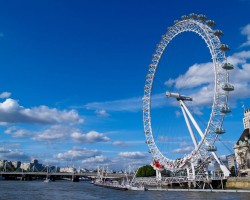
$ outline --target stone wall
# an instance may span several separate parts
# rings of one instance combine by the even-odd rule
[[[250,177],[229,177],[227,180],[226,184],[226,188],[229,189],[239,189],[250,190]]]

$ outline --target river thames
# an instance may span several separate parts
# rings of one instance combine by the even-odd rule
[[[210,199],[241,200],[250,200],[250,193],[228,193],[194,192],[175,192],[153,191],[121,191],[95,186],[89,182],[78,182],[78,183],[67,181],[57,181],[53,182],[45,183],[41,181],[0,181],[0,200],[19,200],[17,199],[25,200],[35,199],[36,200],[75,200],[90,200],[109,199],[126,200],[139,199],[148,200],[173,199],[177,200],[182,199],[198,200],[203,199]]]

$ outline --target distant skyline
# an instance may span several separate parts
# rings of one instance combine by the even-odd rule
[[[1,1],[0,14],[0,118],[0,159],[28,161],[36,159],[45,164],[93,168],[104,165],[116,170],[128,168],[129,163],[133,168],[152,162],[145,141],[142,119],[142,97],[147,71],[157,44],[167,29],[175,20],[191,13],[204,14],[217,23],[216,28],[225,32],[220,41],[229,45],[231,50],[227,53],[228,61],[236,66],[229,79],[235,87],[235,91],[230,94],[230,102],[233,112],[225,118],[224,126],[228,133],[220,137],[224,144],[218,143],[218,154],[222,157],[231,153],[224,145],[231,149],[243,131],[243,106],[250,109],[250,0],[208,1],[195,1],[136,0],[105,1],[99,0],[72,1],[40,0]],[[153,109],[157,112],[154,119],[156,131],[155,136],[159,143],[166,141],[176,144],[166,150],[178,157],[180,153],[188,153],[192,147],[186,137],[182,135],[184,121],[179,108],[168,102],[163,94],[169,88],[179,91],[188,91],[199,99],[194,104],[193,110],[203,125],[209,115],[206,109],[211,105],[211,90],[213,83],[213,72],[210,68],[212,59],[202,39],[191,33],[183,33],[171,42],[162,59],[155,82]],[[162,137],[161,132],[177,133],[174,138]],[[196,89],[205,85],[210,92],[202,93]],[[166,120],[171,126],[162,127]]]

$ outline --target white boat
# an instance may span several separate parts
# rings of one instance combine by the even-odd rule
[[[139,169],[140,168],[138,168],[134,175],[132,181],[131,179],[130,183],[127,176],[127,183],[129,184],[126,184],[126,188],[129,190],[138,191],[147,191],[148,189],[143,185],[138,185],[138,186],[134,184],[134,180]]]
[[[48,178],[47,178],[43,181],[46,183],[50,182],[52,181]]]
[[[49,176],[49,170],[48,166],[46,166],[47,168],[47,175],[45,180],[43,181],[46,183],[51,182],[51,180]]]
[[[126,187],[128,190],[137,191],[147,191],[148,189],[146,187],[142,186],[138,186],[126,185]]]

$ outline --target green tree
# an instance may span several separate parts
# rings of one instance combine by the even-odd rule
[[[152,166],[150,165],[146,165],[144,166],[139,168],[139,170],[137,172],[137,177],[146,177],[155,176],[156,174],[156,173]]]
[[[236,176],[235,171],[235,167],[233,166],[230,168],[231,176],[235,177]]]

